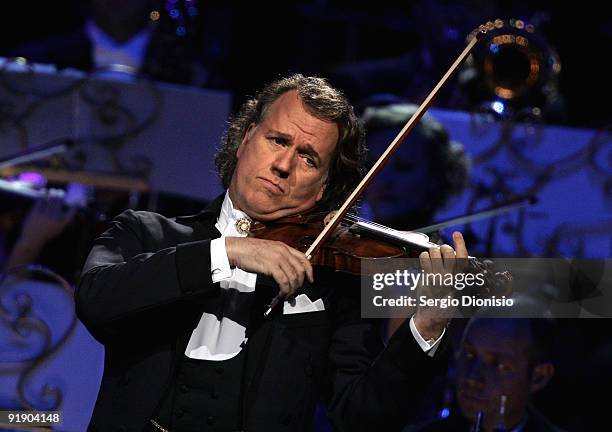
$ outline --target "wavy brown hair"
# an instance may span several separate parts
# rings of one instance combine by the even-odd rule
[[[296,90],[308,113],[321,120],[335,123],[338,127],[339,139],[336,145],[328,173],[327,184],[323,197],[317,204],[316,209],[320,211],[328,211],[340,205],[348,196],[365,173],[366,151],[364,133],[352,107],[340,91],[334,88],[323,78],[305,76],[297,74],[274,81],[268,85],[255,96],[246,101],[232,119],[222,141],[222,144],[215,157],[215,162],[223,187],[228,189],[237,163],[236,152],[250,124],[259,125],[264,118],[270,106],[285,92]]]

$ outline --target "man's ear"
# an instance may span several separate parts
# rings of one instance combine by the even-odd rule
[[[550,380],[554,374],[555,369],[553,364],[549,362],[545,362],[536,365],[533,370],[532,373],[530,385],[530,392],[533,393],[538,391],[542,389]]]
[[[256,126],[255,123],[251,123],[247,129],[243,138],[243,139],[240,144],[236,151],[236,157],[239,158],[245,146],[251,138]]]

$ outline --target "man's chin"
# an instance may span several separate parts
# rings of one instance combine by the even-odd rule
[[[278,205],[272,205],[265,203],[257,203],[249,208],[245,212],[253,219],[266,222],[276,220],[281,218],[295,213],[295,211],[292,212],[291,209],[278,208]]]
[[[310,208],[303,208],[306,206],[297,206],[287,202],[281,202],[273,197],[269,197],[264,195],[264,196],[258,196],[258,199],[252,200],[247,210],[244,210],[252,219],[263,221],[270,221],[306,212]]]

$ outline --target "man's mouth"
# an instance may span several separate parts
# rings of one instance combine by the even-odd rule
[[[258,177],[258,178],[263,184],[266,189],[275,194],[282,194],[284,191],[282,187],[277,183],[269,179],[262,177]]]

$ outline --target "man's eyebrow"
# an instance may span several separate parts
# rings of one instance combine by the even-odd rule
[[[274,129],[270,129],[268,132],[278,136],[278,137],[291,141],[293,140],[293,137],[290,135],[279,131]]]
[[[320,162],[321,158],[319,154],[316,150],[311,144],[307,143],[305,144],[304,145],[304,149],[306,153],[312,156],[317,159],[318,162]],[[290,135],[279,131],[274,129],[269,129],[269,133],[270,133],[291,142],[293,141],[293,137]]]

